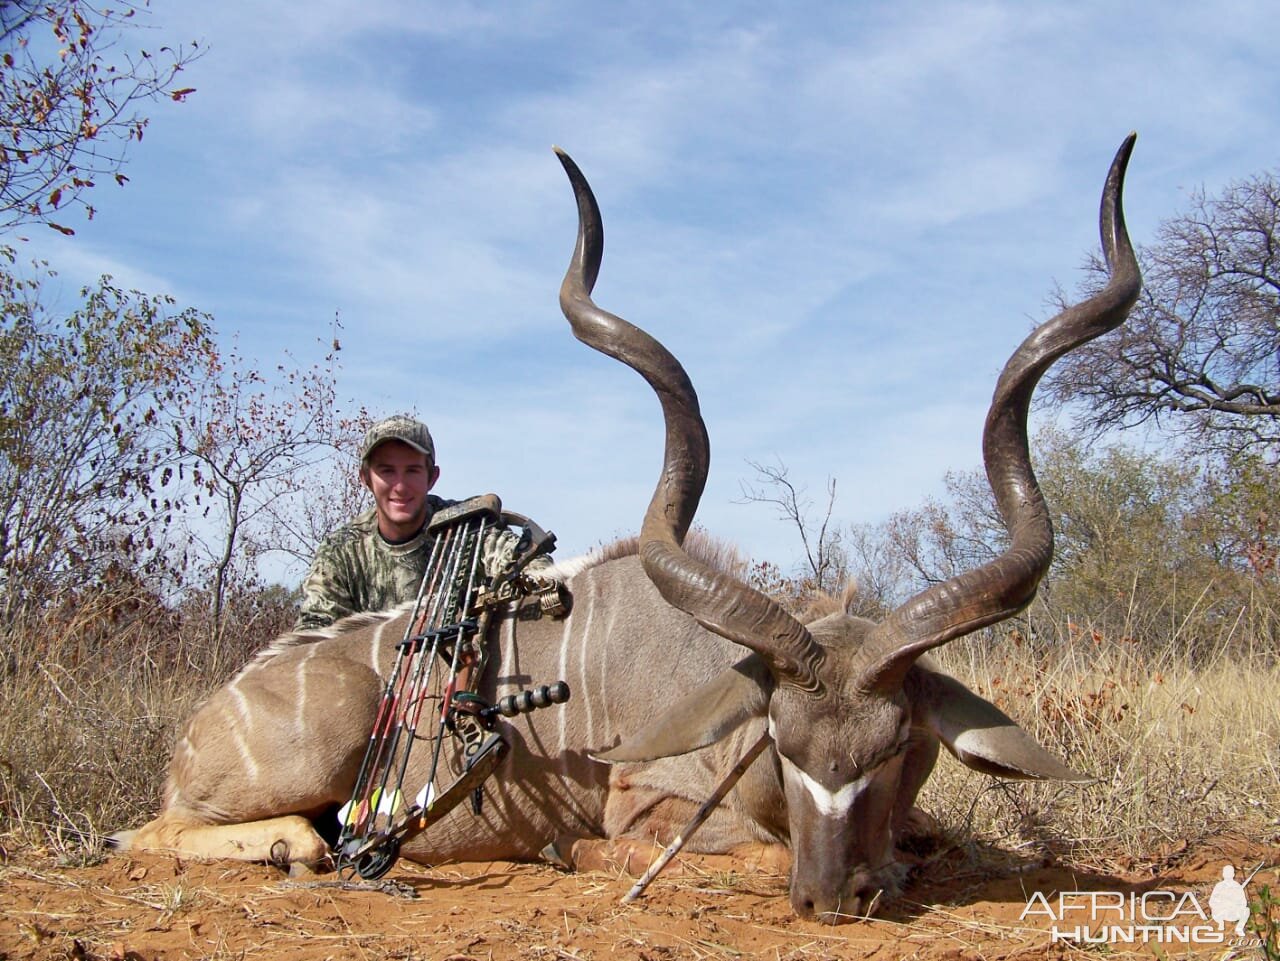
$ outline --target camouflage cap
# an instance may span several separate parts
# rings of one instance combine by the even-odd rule
[[[396,440],[402,442],[424,454],[433,465],[435,461],[434,444],[426,424],[405,415],[395,415],[379,422],[367,431],[361,450],[361,463],[365,462],[374,449],[386,441]]]

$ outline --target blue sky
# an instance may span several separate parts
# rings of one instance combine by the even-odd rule
[[[704,2],[468,4],[399,0],[187,3],[152,0],[146,44],[198,41],[207,51],[182,80],[196,91],[185,104],[160,104],[128,165],[129,185],[97,188],[97,216],[72,238],[30,229],[28,247],[77,284],[108,271],[120,282],[213,313],[219,330],[269,367],[286,351],[310,364],[336,312],[344,325],[340,392],[382,414],[415,408],[432,427],[444,473],[438,491],[453,497],[489,490],[558,533],[563,557],[638,526],[661,460],[658,406],[638,376],[576,343],[558,309],[556,293],[575,238],[575,204],[550,145],[565,147],[591,180],[603,210],[607,246],[596,301],[656,334],[684,363],[699,392],[713,445],[712,473],[698,521],[754,556],[788,564],[800,555],[796,537],[765,505],[737,503],[750,460],[781,461],[816,494],[837,477],[839,521],[874,521],[940,491],[944,471],[977,467],[981,423],[998,368],[1044,309],[1055,282],[1072,289],[1096,238],[1097,199],[1112,154],[1130,129],[1139,133],[1126,196],[1131,233],[1140,244],[1200,186],[1210,190],[1277,164],[1280,82],[1273,44],[1274,2],[1091,2]]]

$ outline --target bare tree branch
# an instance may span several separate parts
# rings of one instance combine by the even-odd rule
[[[846,578],[846,559],[841,544],[841,533],[831,528],[836,492],[836,480],[828,477],[826,507],[819,520],[815,520],[812,513],[813,505],[804,488],[798,488],[790,481],[788,468],[780,460],[775,467],[748,460],[758,477],[756,484],[741,481],[742,503],[760,503],[773,505],[781,518],[794,526],[801,539],[812,587],[818,591],[831,592],[839,590]]]
[[[1041,403],[1049,407],[1083,397],[1082,425],[1096,432],[1153,421],[1192,436],[1206,447],[1228,453],[1255,452],[1274,460],[1280,456],[1280,219],[1280,184],[1272,172],[1230,185],[1219,197],[1193,194],[1190,211],[1160,225],[1155,243],[1139,251],[1146,287],[1124,328],[1079,350],[1050,372],[1044,383]],[[1099,278],[1105,273],[1096,259],[1088,267]],[[1060,290],[1054,300],[1066,302]]]

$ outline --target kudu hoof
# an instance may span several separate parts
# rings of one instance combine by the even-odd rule
[[[562,839],[554,839],[545,846],[540,853],[540,857],[549,864],[563,871],[571,872],[575,869],[571,861],[572,851],[572,843],[567,843]]]
[[[597,871],[615,875],[622,874],[638,877],[644,872],[656,854],[652,842],[635,841],[624,839],[608,839],[563,837],[553,840],[541,850],[541,857],[547,862],[563,870],[577,872]]]

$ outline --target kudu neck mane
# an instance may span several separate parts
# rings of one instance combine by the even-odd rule
[[[711,568],[740,578],[747,578],[749,570],[749,562],[732,543],[707,532],[700,528],[690,531],[686,541],[686,548],[689,553]],[[639,555],[639,535],[630,535],[601,546],[584,555],[558,562],[542,574],[555,577],[562,582],[566,582],[586,571],[610,562]]]
[[[686,537],[683,547],[689,555],[712,570],[730,575],[742,581],[749,580],[751,563],[736,545],[701,528],[693,528]],[[604,545],[584,555],[559,562],[546,572],[565,583],[587,570],[613,561],[640,555],[640,537],[632,534]],[[816,590],[808,596],[796,616],[805,624],[833,614],[854,614],[857,606],[857,584],[851,581],[838,593]]]

